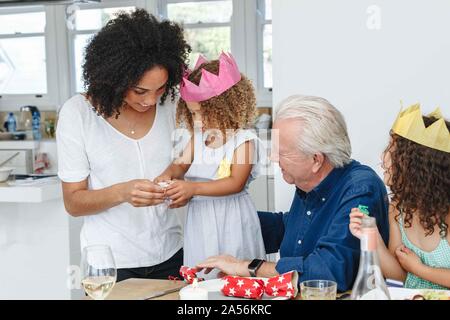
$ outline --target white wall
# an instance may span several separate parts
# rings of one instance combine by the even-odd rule
[[[353,149],[353,158],[369,165],[381,175],[380,155],[388,140],[388,132],[400,108],[400,99],[406,106],[419,101],[426,112],[431,112],[436,105],[440,105],[446,117],[450,116],[450,0],[422,0],[275,0],[273,4],[273,54],[274,86],[273,90],[274,106],[290,94],[305,94],[322,96],[327,99],[343,113],[347,123]],[[279,174],[275,178],[275,209],[288,210],[293,193],[285,191],[293,189],[284,182]],[[380,29],[369,29],[367,25],[377,26],[377,16],[373,14],[372,5],[376,6],[375,11],[380,10]]]

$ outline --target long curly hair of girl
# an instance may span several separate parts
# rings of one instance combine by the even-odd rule
[[[387,168],[389,176],[389,180],[387,184],[390,187],[392,195],[392,201],[398,213],[395,218],[397,222],[403,212],[405,227],[411,227],[411,222],[414,214],[417,214],[421,224],[426,231],[426,236],[433,234],[436,225],[439,226],[441,237],[446,237],[448,232],[448,224],[445,222],[450,210],[450,153],[430,148],[416,143],[391,132],[391,141],[385,151],[389,153],[391,158],[391,166]],[[424,116],[423,118],[426,128],[439,119]],[[447,120],[446,125],[450,130],[450,124]]]

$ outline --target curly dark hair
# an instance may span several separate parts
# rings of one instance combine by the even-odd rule
[[[256,100],[254,88],[250,80],[245,75],[241,74],[241,80],[233,86],[218,96],[213,97],[205,101],[200,102],[202,114],[203,118],[209,129],[220,129],[225,136],[227,128],[235,130],[249,127],[254,119],[256,112]],[[188,80],[198,85],[201,79],[201,70],[204,69],[216,75],[219,73],[219,60],[214,60],[201,65],[188,76]],[[193,122],[191,114],[184,100],[180,97],[177,107],[177,125],[184,123],[187,125],[188,129],[193,130]]]
[[[120,12],[115,19],[110,20],[91,40],[85,50],[85,61],[83,65],[83,74],[84,84],[87,89],[86,94],[90,99],[99,115],[110,117],[115,113],[117,117],[123,104],[123,100],[129,88],[137,84],[145,72],[156,66],[163,66],[168,72],[168,81],[164,92],[160,99],[162,104],[170,93],[173,102],[176,94],[176,86],[180,83],[183,73],[187,68],[187,61],[191,48],[184,39],[183,29],[180,25],[166,20],[160,21],[143,9],[138,9],[131,13]]]
[[[448,224],[445,222],[450,210],[450,153],[430,148],[419,144],[391,132],[391,141],[385,151],[390,153],[392,165],[387,169],[390,177],[388,183],[392,193],[392,202],[398,213],[395,217],[397,222],[403,212],[404,215],[405,227],[411,227],[411,222],[414,214],[418,214],[419,220],[422,226],[426,231],[426,236],[433,234],[435,226],[438,225],[440,229],[440,237],[446,237],[448,232]],[[426,128],[439,119],[424,116],[423,118]],[[450,130],[450,124],[447,120],[446,125]]]

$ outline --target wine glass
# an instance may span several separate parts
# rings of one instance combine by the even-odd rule
[[[86,293],[94,300],[103,300],[108,296],[116,282],[117,273],[114,258],[111,249],[108,245],[91,245],[93,246],[88,246],[83,249],[82,260],[82,270],[83,274],[81,283]]]

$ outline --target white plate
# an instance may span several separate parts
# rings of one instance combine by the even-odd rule
[[[388,287],[389,292],[392,300],[398,300],[411,299],[414,295],[421,294],[428,291],[444,292],[445,293],[450,297],[450,291],[448,290],[441,290],[421,289],[412,289],[393,287]]]
[[[221,292],[222,286],[223,288],[224,283],[222,279],[213,279],[209,280],[198,282],[198,287],[200,287],[208,290],[208,300],[253,300],[255,299],[250,299],[234,297],[226,296]],[[261,299],[264,300],[288,300],[288,297],[274,297],[264,294]],[[180,290],[180,292],[189,288],[193,285],[188,285]],[[257,279],[266,279],[264,278],[254,278]]]

